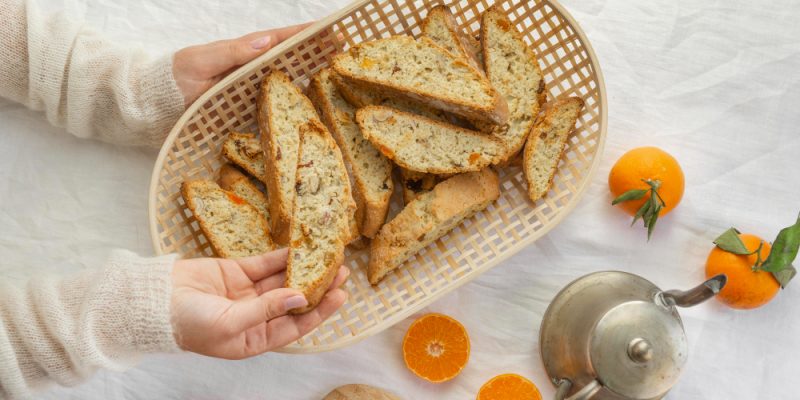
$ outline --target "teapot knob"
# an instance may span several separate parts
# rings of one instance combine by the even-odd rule
[[[651,345],[648,341],[643,338],[635,338],[629,343],[627,351],[629,358],[633,361],[641,364],[645,363],[649,361],[653,358],[653,349]]]

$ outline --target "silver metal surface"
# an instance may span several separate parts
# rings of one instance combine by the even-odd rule
[[[545,313],[540,331],[540,349],[544,366],[553,383],[560,387],[556,399],[635,400],[654,400],[662,398],[676,382],[687,359],[688,346],[685,333],[675,305],[687,306],[697,304],[713,296],[725,283],[725,277],[715,277],[698,287],[684,292],[677,291],[663,292],[652,283],[638,276],[624,272],[604,271],[584,276],[567,285],[553,300]]]
[[[670,290],[662,293],[662,299],[665,304],[683,307],[690,307],[701,303],[713,297],[724,287],[727,282],[727,278],[725,274],[720,274],[706,281],[702,284],[692,289],[686,291]]]

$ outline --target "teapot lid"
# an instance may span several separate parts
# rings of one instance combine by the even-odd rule
[[[604,386],[622,396],[633,399],[652,399],[663,395],[677,382],[682,368],[687,360],[688,344],[683,327],[673,308],[662,303],[660,295],[651,300],[637,300],[624,302],[610,309],[597,323],[590,337],[590,361],[598,379]]]

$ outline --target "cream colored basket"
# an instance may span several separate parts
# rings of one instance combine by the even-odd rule
[[[525,181],[520,168],[512,167],[500,171],[502,195],[500,199],[422,251],[376,287],[370,286],[365,275],[368,251],[347,249],[346,262],[353,272],[345,286],[350,300],[341,310],[313,332],[285,348],[286,352],[319,352],[343,347],[380,332],[481,274],[532,243],[559,223],[577,204],[598,164],[606,133],[607,107],[604,84],[597,59],[585,35],[561,5],[551,0],[509,0],[498,2],[535,50],[544,73],[550,98],[561,96],[579,96],[585,100],[586,106],[570,139],[550,193],[534,204],[527,198]],[[213,251],[179,194],[179,183],[190,178],[213,178],[220,165],[221,144],[230,130],[255,131],[256,98],[262,77],[271,69],[279,69],[289,74],[297,84],[305,87],[310,76],[328,63],[333,55],[357,43],[398,34],[420,35],[420,25],[428,10],[444,1],[359,0],[276,47],[223,80],[191,106],[169,134],[155,165],[149,195],[149,214],[152,239],[157,253],[177,252],[186,257],[211,256]],[[461,0],[449,5],[462,29],[477,36],[482,12],[496,2]],[[396,201],[392,206],[394,213],[401,207]]]

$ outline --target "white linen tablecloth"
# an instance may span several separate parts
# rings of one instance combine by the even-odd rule
[[[546,399],[554,395],[538,355],[538,328],[548,303],[560,288],[579,276],[602,269],[618,269],[640,274],[663,288],[687,288],[702,282],[704,262],[715,236],[732,225],[772,240],[779,229],[793,222],[800,210],[800,22],[800,2],[788,0],[761,1],[563,0],[565,6],[585,30],[598,55],[605,76],[609,103],[609,135],[599,171],[578,207],[558,228],[511,259],[423,310],[450,314],[467,326],[473,350],[465,371],[451,382],[437,385],[421,381],[404,368],[399,345],[412,318],[347,349],[316,355],[269,354],[242,361],[223,361],[190,354],[148,356],[136,367],[123,373],[103,371],[76,388],[56,388],[40,394],[40,399],[319,399],[335,386],[347,383],[367,383],[389,389],[405,399],[473,399],[482,383],[499,373],[516,372],[536,382]],[[42,116],[5,101],[0,106],[0,279],[26,279],[41,273],[63,273],[100,266],[111,248],[121,247],[152,255],[147,220],[147,190],[156,152],[78,140],[47,124]],[[744,312],[727,309],[715,301],[681,311],[690,343],[689,364],[668,399],[799,399],[797,370],[800,354],[800,279],[762,309]],[[323,17],[345,5],[348,0],[205,0],[187,3],[179,0],[114,1],[110,0],[48,0],[54,10],[63,8],[120,43],[162,51]],[[611,207],[606,181],[609,168],[625,150],[642,145],[656,145],[675,155],[685,170],[687,186],[682,205],[661,220],[649,244],[641,227],[629,228],[630,217]]]

